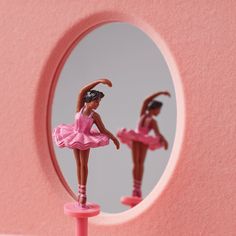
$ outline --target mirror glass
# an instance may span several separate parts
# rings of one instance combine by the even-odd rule
[[[168,66],[162,54],[157,46],[145,33],[136,27],[126,23],[110,23],[99,27],[87,34],[76,46],[72,51],[64,65],[58,79],[53,100],[52,109],[51,125],[52,129],[61,124],[70,124],[74,122],[78,93],[83,86],[100,78],[109,78],[113,84],[113,88],[100,84],[94,89],[104,92],[105,96],[101,101],[97,111],[100,115],[107,129],[114,134],[123,127],[130,129],[135,129],[138,121],[142,104],[146,97],[158,91],[169,91],[172,97],[162,96],[155,98],[163,103],[160,114],[154,118],[157,122],[161,132],[169,143],[168,151],[163,148],[152,151],[148,149],[144,164],[144,173],[142,183],[142,194],[144,199],[157,183],[164,171],[169,159],[174,141],[176,126],[176,100],[174,87]],[[116,149],[111,140],[108,146],[91,149],[88,164],[89,170],[87,188],[88,201],[99,203],[103,212],[115,213],[130,209],[126,206],[120,203],[120,197],[132,194],[133,185],[132,168],[133,168],[131,150],[127,145],[121,143],[120,151]],[[53,141],[55,155],[65,179],[72,190],[77,194],[78,187],[76,171],[76,162],[71,149],[57,147]]]

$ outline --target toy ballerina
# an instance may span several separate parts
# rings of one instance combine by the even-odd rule
[[[159,101],[153,100],[156,96],[165,95],[170,96],[169,92],[158,92],[146,98],[143,103],[141,110],[140,117],[138,124],[137,130],[127,130],[124,128],[118,131],[117,135],[121,142],[126,144],[132,149],[133,169],[133,188],[132,197],[142,198],[142,194],[141,187],[144,169],[144,162],[148,149],[153,150],[163,147],[168,150],[168,142],[160,132],[156,121],[152,116],[157,116],[160,112],[161,108],[163,104]],[[150,135],[149,132],[153,129],[155,136]]]
[[[90,148],[94,148],[104,146],[109,144],[109,138],[113,141],[117,149],[119,149],[119,142],[117,138],[110,132],[106,129],[98,113],[95,112],[99,105],[101,100],[105,95],[101,92],[96,90],[92,90],[95,86],[101,83],[112,87],[112,83],[107,79],[100,79],[89,84],[80,90],[77,106],[77,111],[75,117],[75,122],[72,124],[62,124],[56,127],[53,132],[53,136],[56,144],[61,148],[65,147],[73,149],[74,154],[77,165],[77,174],[79,186],[78,193],[78,205],[82,208],[86,209],[89,208],[86,204],[87,197],[86,194],[86,187],[88,172],[88,163]],[[99,130],[91,129],[94,123]]]

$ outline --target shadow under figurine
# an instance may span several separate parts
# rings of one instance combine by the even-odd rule
[[[77,106],[77,111],[75,115],[75,122],[72,124],[63,124],[59,125],[54,129],[53,134],[54,139],[56,144],[61,148],[65,147],[73,149],[74,155],[76,160],[77,168],[77,174],[79,186],[78,189],[78,206],[82,209],[89,209],[91,205],[86,204],[87,200],[86,191],[86,187],[88,172],[88,163],[90,148],[95,148],[107,145],[109,144],[109,138],[113,141],[117,149],[119,149],[119,142],[117,138],[110,132],[106,129],[98,113],[95,112],[99,105],[101,100],[105,95],[101,92],[96,90],[92,90],[95,86],[101,83],[112,87],[111,81],[107,79],[100,79],[89,84],[80,90]],[[94,123],[98,129],[92,129]]]
[[[164,147],[166,151],[168,148],[168,143],[164,136],[160,132],[157,122],[153,117],[158,115],[161,111],[162,103],[156,100],[152,100],[156,97],[162,95],[170,96],[169,92],[159,92],[153,94],[145,99],[142,106],[139,119],[138,126],[136,130],[128,130],[124,128],[118,131],[117,135],[121,142],[128,145],[131,149],[132,153],[133,165],[133,187],[132,196],[126,196],[121,198],[121,202],[126,205],[133,207],[142,201],[142,193],[141,188],[143,176],[144,168],[144,163],[147,152],[148,149],[153,150]],[[153,129],[155,136],[149,134]]]

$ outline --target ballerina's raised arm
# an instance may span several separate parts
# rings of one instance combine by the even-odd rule
[[[110,80],[106,79],[101,79],[97,80],[87,85],[81,89],[78,97],[77,106],[77,112],[79,112],[84,105],[84,97],[86,93],[97,85],[101,83],[104,84],[109,85],[107,86],[112,87],[112,84]]]
[[[151,95],[146,98],[143,103],[142,106],[140,114],[141,117],[144,113],[145,114],[146,111],[149,103],[156,97],[161,95],[165,95],[170,97],[171,96],[169,92],[167,91],[161,91],[163,92],[158,92]]]

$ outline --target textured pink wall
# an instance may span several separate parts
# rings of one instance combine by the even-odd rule
[[[74,40],[88,29],[104,22],[118,20],[132,23],[141,28],[155,40],[164,54],[170,67],[176,86],[178,101],[178,123],[177,138],[169,166],[156,189],[137,207],[130,211],[115,215],[102,215],[90,221],[90,231],[92,236],[159,235],[188,235],[236,235],[236,193],[235,189],[236,175],[235,143],[236,133],[236,64],[235,60],[236,50],[236,2],[216,0],[168,0],[164,1],[130,0],[69,1],[55,0],[8,1],[0,0],[0,53],[0,106],[1,110],[0,121],[1,126],[0,147],[1,153],[0,164],[1,168],[0,175],[0,233],[48,235],[73,235],[74,222],[63,214],[63,204],[71,199],[59,180],[52,164],[47,137],[47,104],[54,74],[60,61]]]

